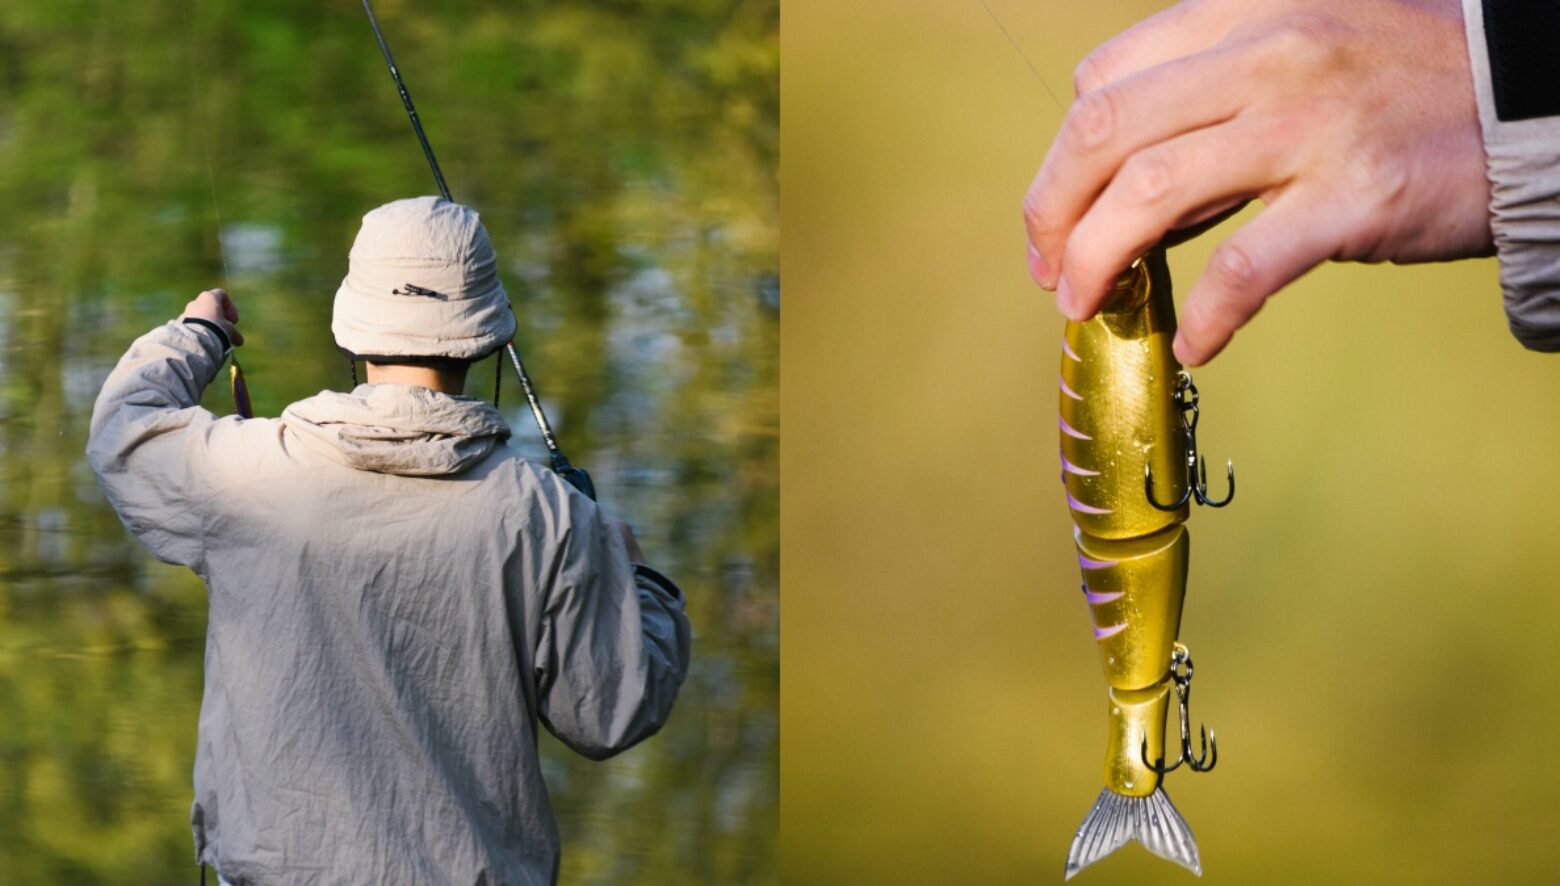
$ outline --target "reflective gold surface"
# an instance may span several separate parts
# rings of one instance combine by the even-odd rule
[[[1185,442],[1175,389],[1179,366],[1171,350],[1176,325],[1169,276],[1162,251],[1146,255],[1121,275],[1104,310],[1087,322],[1066,324],[1059,388],[1062,474],[1073,519],[1080,568],[1105,677],[1112,689],[1105,772],[1109,789],[1130,796],[1148,796],[1162,778],[1143,763],[1142,740],[1148,738],[1149,759],[1162,759],[1171,652],[1178,635],[1188,567],[1189,535],[1182,524],[1189,512],[1186,506],[1167,512],[1151,506],[1144,489],[1144,464],[1152,465],[1157,499],[1174,502],[1186,491]]]
[[[1178,634],[1189,559],[1189,531],[1179,524],[1145,538],[1116,541],[1094,539],[1078,530],[1075,535],[1085,587],[1097,636],[1104,634],[1098,644],[1106,680],[1115,689],[1140,689],[1160,681],[1166,674],[1174,642]]]
[[[1185,449],[1181,418],[1173,396],[1178,364],[1170,350],[1176,326],[1169,277],[1162,253],[1155,251],[1128,270],[1117,284],[1118,295],[1094,318],[1084,323],[1069,322],[1065,328],[1059,394],[1064,480],[1074,523],[1091,537],[1113,539],[1145,536],[1185,518],[1188,511],[1164,512],[1151,506],[1144,493],[1144,463],[1151,463],[1159,501],[1176,501],[1185,490]]]
[[[1143,763],[1144,758],[1162,763],[1164,756],[1164,731],[1171,685],[1167,679],[1157,685],[1143,690],[1110,690],[1109,727],[1104,771],[1106,786],[1117,793],[1130,796],[1148,796],[1158,787],[1162,776]],[[1145,737],[1147,741],[1146,756],[1142,747]]]

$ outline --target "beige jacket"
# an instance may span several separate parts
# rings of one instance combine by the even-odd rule
[[[175,321],[138,338],[106,381],[95,406],[87,454],[112,504],[128,528],[162,560],[189,566],[208,584],[210,610],[192,818],[198,857],[234,884],[531,884],[556,880],[560,842],[537,760],[538,720],[574,750],[599,760],[654,734],[666,719],[687,669],[690,639],[680,591],[653,571],[631,568],[621,539],[590,500],[502,444],[510,431],[490,404],[410,386],[365,384],[349,394],[326,392],[290,406],[279,419],[219,418],[196,405],[226,356],[214,332]]]

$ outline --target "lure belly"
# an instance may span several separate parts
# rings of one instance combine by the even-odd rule
[[[1209,505],[1195,473],[1195,400],[1185,401],[1182,390],[1191,384],[1170,350],[1176,327],[1168,269],[1162,252],[1153,251],[1118,278],[1106,307],[1089,322],[1066,324],[1059,388],[1062,476],[1073,521],[1077,553],[1108,690],[1108,734],[1102,793],[1080,826],[1069,852],[1067,878],[1134,839],[1156,854],[1201,874],[1196,840],[1164,792],[1165,726],[1173,693],[1181,708],[1183,759],[1195,769],[1211,768],[1212,763],[1191,758],[1184,710],[1190,682],[1190,659],[1177,641],[1189,559],[1189,534],[1184,525],[1192,496]]]

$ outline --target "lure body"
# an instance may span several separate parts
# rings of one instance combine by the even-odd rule
[[[1187,505],[1168,511],[1153,507],[1144,492],[1145,465],[1151,468],[1158,494],[1177,502],[1191,482],[1184,471],[1189,450],[1175,388],[1181,369],[1171,350],[1176,322],[1164,254],[1155,250],[1121,275],[1105,308],[1091,320],[1066,324],[1060,379],[1060,433],[1063,482],[1075,527],[1076,548],[1108,691],[1109,727],[1102,793],[1077,833],[1066,864],[1068,877],[1132,839],[1199,874],[1200,863],[1191,833],[1162,790],[1162,774],[1147,763],[1165,760],[1164,731],[1173,689],[1172,669],[1188,567]]]
[[[230,386],[235,405],[236,414],[245,419],[254,417],[248,388],[243,372],[236,357],[230,359]]]

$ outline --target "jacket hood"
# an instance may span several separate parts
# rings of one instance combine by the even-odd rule
[[[283,412],[282,421],[310,448],[354,469],[405,476],[441,476],[459,473],[478,463],[511,434],[509,427],[492,405],[474,398],[449,395],[418,386],[385,383],[361,385],[349,393],[326,391],[291,405]]]

